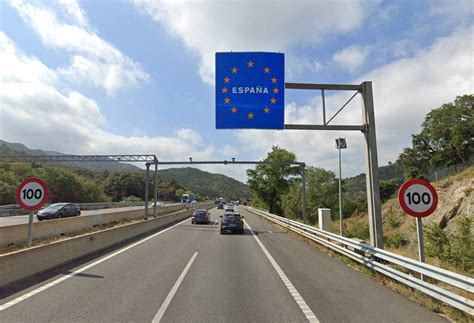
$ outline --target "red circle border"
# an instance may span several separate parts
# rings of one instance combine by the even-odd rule
[[[438,204],[438,197],[437,193],[435,189],[428,181],[421,179],[413,179],[407,181],[403,183],[399,190],[398,195],[398,201],[401,208],[408,214],[414,217],[421,218],[428,216],[433,213],[436,209]],[[406,205],[403,197],[407,189],[411,186],[416,184],[423,185],[432,193],[433,199],[433,203],[431,207],[427,210],[423,212],[419,213],[412,210]]]
[[[33,211],[40,208],[47,202],[49,194],[48,189],[46,182],[39,178],[33,177],[25,180],[20,184],[16,192],[16,200],[20,207],[30,211]],[[24,186],[31,182],[36,182],[42,186],[44,191],[44,195],[42,200],[37,205],[33,206],[29,206],[23,203],[23,202],[20,197],[21,191]]]

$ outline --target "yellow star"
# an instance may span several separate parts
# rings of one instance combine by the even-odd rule
[[[254,117],[254,115],[251,111],[248,115],[249,120],[250,119],[253,119]]]
[[[237,112],[237,108],[235,106],[231,109],[232,113],[236,113]]]
[[[274,77],[271,79],[272,83],[276,83],[277,81],[278,80]]]
[[[264,70],[265,73],[269,73],[270,69],[269,67],[265,67]]]
[[[233,75],[234,74],[237,73],[238,69],[234,66],[232,70]]]
[[[226,83],[229,83],[230,82],[230,78],[227,77],[227,75],[224,79],[225,84]]]
[[[274,98],[272,98],[271,101],[272,104],[275,104],[276,103],[276,99]]]
[[[279,90],[279,89],[275,87],[273,90],[274,95],[275,94],[278,94]]]
[[[247,62],[248,68],[252,68],[254,64],[255,63],[250,60],[251,61]]]
[[[224,100],[226,104],[230,103],[230,100],[227,96]]]
[[[264,108],[264,113],[269,113],[270,109],[267,107]]]
[[[222,90],[222,93],[228,93],[228,90],[225,86]]]

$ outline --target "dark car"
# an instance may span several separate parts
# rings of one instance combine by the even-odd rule
[[[192,224],[198,223],[202,223],[209,224],[211,220],[210,218],[210,214],[207,210],[203,209],[199,209],[195,211],[194,210],[191,220]]]
[[[77,204],[71,203],[56,203],[49,206],[38,211],[37,215],[37,219],[40,221],[48,219],[57,219],[66,217],[77,216],[81,214],[80,208]]]
[[[231,231],[232,233],[236,233],[243,234],[244,230],[243,225],[244,227],[243,218],[245,218],[238,213],[234,212],[232,213],[226,213],[222,216],[220,229],[220,233],[223,234],[227,231]]]
[[[221,202],[220,201],[217,207],[217,209],[224,209],[224,204]]]

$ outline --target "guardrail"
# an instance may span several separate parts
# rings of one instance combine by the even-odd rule
[[[101,202],[97,203],[75,203],[80,206],[81,210],[91,210],[113,208],[125,207],[140,206],[144,206],[146,202]],[[18,215],[26,212],[17,204],[12,204],[10,205],[0,205],[0,217],[4,217]],[[51,204],[45,204],[45,207],[49,205]],[[149,202],[152,203],[153,201]]]
[[[343,237],[329,232],[263,211],[247,207],[248,210],[289,229],[348,257],[366,266],[391,278],[448,304],[458,309],[471,315],[474,315],[474,301],[455,293],[457,292],[452,287],[466,291],[472,294],[474,291],[474,279],[409,258],[381,249],[376,248],[361,242],[348,238]],[[431,283],[426,280],[434,280],[443,283],[442,286]],[[415,276],[414,273],[418,273],[419,277]]]

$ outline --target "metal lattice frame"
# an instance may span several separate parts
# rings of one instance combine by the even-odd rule
[[[155,155],[16,155],[14,156],[0,156],[0,162],[69,162],[142,162],[155,163],[159,161]]]
[[[382,224],[380,194],[378,167],[378,161],[376,140],[375,119],[372,86],[372,82],[364,82],[358,85],[344,84],[318,84],[296,83],[285,83],[285,89],[312,90],[320,90],[322,99],[323,124],[316,125],[296,124],[285,124],[284,129],[293,130],[327,130],[350,131],[361,131],[365,138],[366,150],[366,178],[370,237],[371,244],[376,247],[383,249],[383,243]],[[362,98],[362,107],[363,125],[331,125],[329,124],[349,103],[359,93]],[[325,90],[348,91],[356,91],[349,100],[330,118],[326,120]]]

